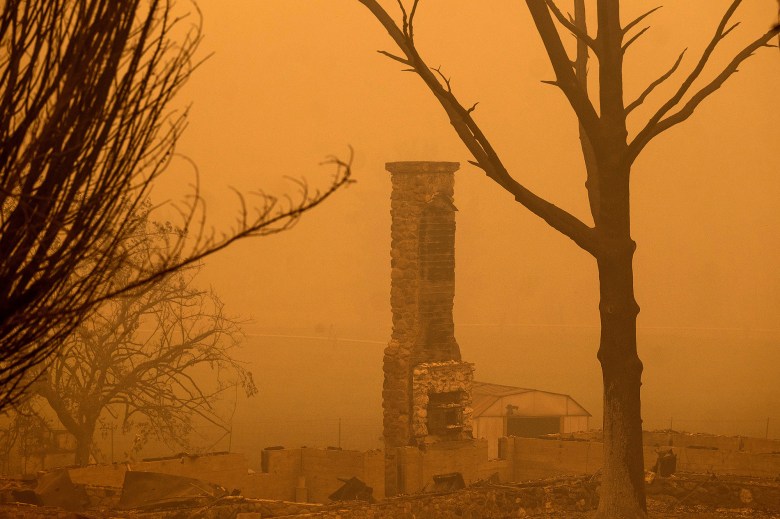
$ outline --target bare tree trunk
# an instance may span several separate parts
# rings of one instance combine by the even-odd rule
[[[84,466],[89,464],[91,448],[93,440],[94,427],[86,427],[74,435],[76,439],[76,449],[75,453],[74,464],[78,466]]]
[[[88,464],[95,429],[100,409],[95,413],[92,408],[83,414],[73,411],[67,406],[62,393],[54,389],[49,382],[48,371],[31,386],[33,392],[45,399],[61,423],[76,439],[76,447],[74,463],[80,467]]]
[[[645,518],[646,511],[640,394],[642,365],[637,353],[636,322],[639,309],[634,297],[632,264],[635,246],[630,234],[628,171],[617,169],[617,174],[602,176],[600,232],[602,240],[597,257],[600,286],[600,299],[601,335],[598,356],[602,369],[604,393],[603,397],[604,471],[602,481],[598,516],[611,519]]]
[[[599,512],[603,517],[614,518],[644,517],[646,508],[644,492],[644,473],[640,395],[642,364],[636,351],[636,316],[639,308],[634,301],[631,279],[631,256],[613,261],[598,261],[600,280],[601,296],[600,312],[601,318],[601,336],[598,356],[602,367],[604,393],[603,397],[604,419],[603,425],[604,441],[604,472],[600,496]]]

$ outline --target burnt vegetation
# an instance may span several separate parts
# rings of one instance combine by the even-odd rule
[[[146,219],[141,218],[151,185],[172,164],[176,143],[187,123],[187,109],[175,109],[172,100],[199,63],[195,53],[202,38],[200,16],[194,3],[175,4],[172,0],[53,0],[49,1],[6,0],[0,9],[0,255],[0,410],[18,401],[34,379],[29,371],[52,356],[102,302],[140,290],[244,237],[269,235],[289,228],[304,214],[350,182],[350,164],[335,158],[329,161],[337,169],[328,186],[320,192],[300,183],[297,197],[280,199],[260,192],[248,202],[242,196],[235,226],[224,232],[209,231],[205,222],[205,209],[196,186],[178,208],[180,218],[165,245],[138,263],[133,236],[142,231]]]
[[[199,267],[194,264],[105,301],[63,341],[56,356],[40,375],[31,372],[36,381],[29,388],[31,393],[42,398],[60,422],[76,438],[75,463],[82,466],[88,463],[94,447],[93,437],[100,423],[118,423],[124,433],[135,432],[139,440],[136,449],[149,440],[163,441],[173,450],[188,450],[192,447],[188,440],[195,424],[214,426],[225,435],[229,434],[230,426],[218,410],[224,391],[241,386],[248,397],[257,391],[251,375],[233,355],[241,339],[240,322],[227,314],[221,301],[213,291],[198,288],[195,283]],[[167,226],[147,224],[140,233],[132,238],[137,244],[134,256],[143,264],[171,231]]]
[[[709,42],[668,98],[660,102],[635,135],[629,135],[627,120],[636,108],[650,101],[657,87],[681,72],[685,51],[671,61],[671,66],[626,103],[623,86],[623,62],[636,42],[651,28],[643,25],[658,8],[652,9],[625,23],[621,22],[620,2],[609,0],[595,1],[596,32],[588,30],[585,0],[573,0],[574,14],[565,14],[553,0],[526,0],[527,7],[548,56],[555,78],[546,82],[563,92],[576,117],[587,178],[586,187],[593,224],[588,223],[530,191],[521,180],[522,172],[510,172],[476,118],[478,103],[464,103],[454,94],[450,78],[439,67],[431,68],[415,43],[415,17],[424,2],[413,0],[410,6],[399,0],[400,21],[395,18],[376,0],[359,0],[383,26],[399,50],[379,52],[418,76],[447,114],[451,125],[474,159],[470,161],[518,202],[593,257],[599,270],[601,335],[598,357],[603,372],[605,465],[602,498],[598,509],[601,517],[643,517],[646,513],[643,472],[640,396],[642,365],[637,353],[636,320],[639,310],[634,294],[633,258],[636,245],[631,236],[629,175],[636,158],[655,137],[689,119],[704,100],[717,91],[752,54],[770,45],[779,30],[776,26],[759,35],[749,36],[744,46],[706,80],[701,77],[717,48],[740,24],[732,20],[743,0],[733,0],[725,11]],[[588,92],[588,58],[598,60],[598,78],[595,96]],[[570,34],[575,40],[576,52],[571,56],[560,34]]]

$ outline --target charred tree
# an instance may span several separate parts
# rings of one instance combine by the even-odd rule
[[[593,36],[586,29],[584,0],[574,0],[575,16],[565,16],[552,0],[525,0],[555,74],[555,80],[546,82],[559,88],[566,97],[578,121],[587,174],[586,186],[593,222],[591,227],[563,209],[534,194],[508,172],[486,135],[474,119],[475,104],[468,108],[459,101],[452,91],[449,79],[439,69],[430,68],[419,53],[414,40],[414,19],[421,1],[414,0],[409,10],[399,1],[402,17],[399,25],[376,0],[359,0],[385,28],[399,49],[399,53],[379,52],[419,75],[446,113],[454,129],[473,157],[472,163],[529,210],[595,258],[599,278],[601,335],[598,357],[602,367],[604,392],[604,439],[605,461],[598,515],[607,518],[633,518],[646,516],[643,469],[641,406],[640,393],[642,365],[637,353],[636,324],[639,307],[635,299],[633,281],[633,258],[636,245],[631,236],[630,203],[630,176],[633,163],[644,148],[654,137],[689,118],[703,100],[712,94],[757,50],[766,47],[779,30],[776,26],[748,43],[710,80],[692,88],[718,45],[737,25],[730,22],[742,0],[733,0],[723,16],[712,38],[691,70],[670,98],[663,102],[638,133],[629,137],[626,122],[628,115],[646,100],[656,87],[665,82],[677,71],[683,59],[683,51],[669,70],[652,82],[630,103],[624,103],[623,80],[623,60],[628,49],[647,29],[635,30],[655,9],[623,25],[620,20],[620,2],[613,0],[596,0],[597,35]],[[598,61],[598,112],[588,93],[586,72],[589,55]],[[559,34],[559,26],[571,33],[577,41],[577,53],[574,59],[569,56]]]
[[[66,338],[57,355],[30,389],[43,398],[62,424],[76,439],[75,464],[88,464],[95,431],[101,419],[112,419],[121,423],[123,430],[140,429],[145,437],[153,437],[181,448],[187,448],[186,438],[196,420],[228,431],[229,427],[220,416],[217,406],[221,392],[239,385],[249,397],[257,391],[250,374],[232,355],[240,338],[240,324],[225,314],[222,303],[212,291],[198,289],[193,283],[198,268],[193,266],[175,272],[104,302]],[[134,262],[147,261],[172,229],[154,225],[134,238]]]
[[[308,191],[303,183],[299,199],[285,203],[261,194],[254,210],[243,203],[236,227],[224,234],[204,233],[204,210],[196,190],[181,209],[183,237],[119,283],[116,275],[128,266],[127,238],[138,230],[135,215],[147,198],[152,181],[166,170],[186,121],[186,111],[175,111],[170,102],[198,64],[194,56],[202,35],[194,3],[191,14],[179,10],[172,0],[6,0],[0,6],[0,202],[0,410],[18,400],[30,378],[24,374],[49,356],[101,301],[148,284],[246,236],[260,236],[289,228],[301,215],[324,200],[349,181],[349,164],[333,159],[339,169],[325,191]]]

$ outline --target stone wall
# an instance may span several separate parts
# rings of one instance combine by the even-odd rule
[[[684,448],[690,447],[726,451],[758,453],[780,453],[780,440],[774,439],[755,438],[736,436],[724,436],[698,433],[689,433],[673,431],[644,431],[643,436],[643,444],[648,445],[670,446]]]
[[[421,448],[411,446],[396,449],[399,486],[405,497],[388,499],[371,506],[349,503],[324,504],[294,503],[294,499],[328,503],[327,496],[341,485],[339,478],[357,477],[375,489],[374,497],[381,499],[385,457],[381,451],[364,452],[315,449],[291,449],[267,450],[264,456],[266,472],[247,474],[240,457],[224,455],[144,462],[143,469],[190,474],[202,465],[201,480],[206,472],[235,478],[243,471],[244,477],[235,488],[243,489],[243,498],[224,498],[210,507],[145,513],[112,511],[104,517],[134,517],[148,519],[200,519],[274,517],[302,514],[318,518],[340,517],[346,519],[413,517],[451,517],[455,510],[462,517],[504,517],[555,510],[579,510],[590,507],[593,503],[598,477],[593,478],[603,463],[602,444],[596,441],[501,438],[499,460],[488,460],[486,440],[440,442]],[[648,491],[708,504],[717,504],[719,500],[728,505],[780,509],[780,486],[771,480],[780,474],[780,452],[750,453],[696,445],[673,447],[678,454],[678,478],[655,478]],[[69,519],[73,516],[55,509],[22,505],[0,505],[0,516],[24,519]],[[449,494],[432,494],[434,475],[460,472],[469,489]],[[114,465],[76,469],[74,482],[108,482],[121,470]],[[106,510],[118,497],[118,488],[88,485],[87,491],[95,507]],[[645,446],[645,467],[650,470],[655,463],[657,446]],[[702,476],[685,476],[685,472],[711,472]],[[770,480],[756,481],[754,476],[769,476]],[[267,499],[246,499],[248,495]]]
[[[155,460],[135,462],[93,465],[69,468],[69,473],[72,481],[77,484],[93,485],[119,488],[123,486],[124,475],[127,470],[156,472],[183,476],[207,481],[218,484],[229,490],[239,488],[243,485],[248,472],[248,463],[246,458],[243,454],[233,453],[216,453],[204,455],[185,455]]]
[[[375,499],[384,498],[385,458],[381,451],[364,452],[328,449],[295,449],[266,450],[264,454],[266,472],[249,472],[245,457],[237,454],[226,454],[175,458],[129,464],[100,465],[69,469],[73,482],[87,485],[88,493],[108,503],[117,498],[122,483],[126,469],[160,472],[197,478],[224,486],[228,490],[239,489],[244,497],[276,500],[327,503],[329,495],[341,486],[341,479],[357,477],[373,489]],[[500,439],[500,460],[488,460],[486,440],[469,440],[434,443],[423,448],[409,447],[395,449],[394,466],[398,492],[413,493],[432,488],[434,475],[460,471],[467,485],[497,475],[500,482],[523,481],[572,474],[594,474],[603,465],[602,444],[596,441],[549,440],[511,437]],[[780,475],[780,452],[744,452],[704,446],[703,436],[685,446],[677,446],[684,441],[673,438],[678,471],[768,477],[773,478]],[[656,461],[658,448],[668,448],[668,441],[656,442],[656,437],[649,434],[648,438],[656,443],[644,447],[646,469],[652,469]],[[767,450],[773,447],[759,442],[758,446]],[[721,446],[732,445],[722,441]]]
[[[738,451],[754,453],[780,453],[780,439],[758,438],[739,436],[727,436],[704,433],[691,433],[682,431],[666,430],[643,431],[643,444],[647,446],[659,446],[688,447],[727,451]],[[603,433],[599,430],[570,432],[558,437],[583,441],[587,440],[601,442]]]
[[[313,503],[327,503],[330,495],[343,485],[342,479],[356,477],[372,488],[374,498],[381,500],[384,496],[384,457],[382,452],[377,450],[364,452],[343,450],[303,448],[275,451],[268,451],[271,455],[268,468],[268,474],[254,474],[247,480],[259,482],[264,475],[294,479],[293,490],[296,494],[284,498],[289,500],[302,501]],[[265,484],[250,485],[244,495],[249,497],[270,498],[279,498],[278,494],[273,495],[266,491],[269,487]]]
[[[122,487],[125,471],[130,470],[157,472],[195,478],[225,487],[229,491],[237,488],[244,497],[274,500],[328,503],[328,496],[344,484],[339,478],[347,479],[355,476],[374,489],[374,497],[380,499],[384,497],[384,456],[379,450],[365,452],[331,449],[299,448],[295,449],[265,450],[266,472],[249,471],[245,456],[238,454],[224,454],[200,456],[183,456],[175,458],[127,464],[97,465],[69,469],[73,483],[87,485],[88,490],[92,489],[96,499],[110,499],[111,489],[118,491]]]
[[[514,468],[511,460],[487,460],[487,440],[468,440],[464,441],[439,442],[422,449],[415,447],[397,448],[398,493],[410,494],[432,490],[434,483],[433,476],[457,472],[463,476],[464,482],[468,485],[491,479],[496,479],[501,482],[511,482]]]
[[[513,478],[517,481],[558,476],[565,474],[589,474],[598,471],[603,465],[602,443],[595,441],[557,440],[522,438],[514,437],[504,441],[511,441],[511,457],[513,464]],[[671,446],[677,457],[677,471],[683,472],[725,474],[743,476],[768,477],[772,478],[780,476],[780,452],[763,452],[755,453],[723,449],[692,444],[685,446]],[[664,445],[644,445],[645,470],[651,470],[655,466],[658,448],[669,448],[668,443]]]

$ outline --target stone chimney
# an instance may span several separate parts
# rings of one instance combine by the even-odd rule
[[[398,447],[471,438],[471,386],[473,365],[461,361],[460,350],[455,338],[453,318],[454,280],[455,206],[453,202],[454,173],[460,166],[455,162],[392,162],[385,165],[392,179],[391,212],[391,303],[393,319],[393,332],[384,356],[384,385],[383,390],[384,436],[386,452]]]

